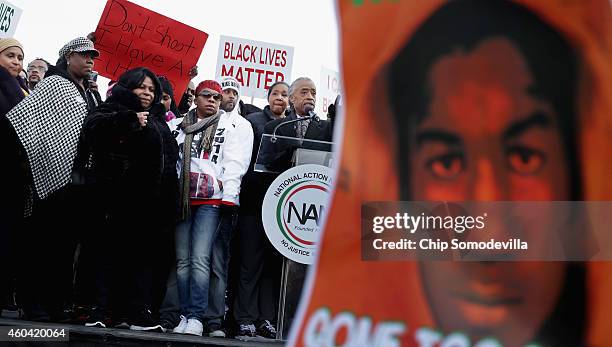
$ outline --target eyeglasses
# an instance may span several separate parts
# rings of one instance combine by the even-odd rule
[[[28,72],[31,72],[36,70],[42,72],[46,72],[47,69],[45,67],[39,66],[28,66],[27,69]]]
[[[200,93],[199,96],[204,96],[202,97],[208,98],[212,96],[214,100],[219,101],[222,99],[222,95],[218,93],[215,93],[207,91],[204,91]]]

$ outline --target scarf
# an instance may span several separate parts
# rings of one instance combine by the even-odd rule
[[[26,152],[33,179],[35,195],[41,200],[47,197],[70,182],[73,163],[76,153],[79,134],[85,117],[88,111],[88,104],[78,89],[71,81],[59,76],[50,76],[42,80],[32,93],[10,111],[6,116],[13,126]]]
[[[184,220],[190,217],[190,202],[189,204],[191,151],[194,135],[203,131],[199,146],[203,152],[210,152],[213,143],[214,135],[221,113],[220,111],[216,115],[208,117],[198,122],[195,109],[193,112],[189,112],[179,126],[185,134],[185,138],[183,146],[182,174],[180,180],[180,210],[179,214],[180,220]]]

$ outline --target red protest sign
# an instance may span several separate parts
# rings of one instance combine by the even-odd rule
[[[145,8],[124,0],[108,0],[97,27],[95,47],[100,51],[100,55],[96,60],[96,67],[100,74],[116,81],[122,73],[132,68],[139,67],[147,67],[158,75],[166,76],[173,86],[176,102],[178,103],[190,79],[189,70],[196,65],[208,37],[206,33]]]

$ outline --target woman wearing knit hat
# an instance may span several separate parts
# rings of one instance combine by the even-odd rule
[[[18,77],[23,68],[24,50],[20,42],[12,38],[0,39],[0,115],[4,116],[12,108],[27,95],[27,88]]]
[[[5,167],[3,171],[11,184],[4,186],[0,202],[0,312],[5,303],[3,299],[10,297],[6,287],[13,277],[8,270],[14,267],[15,261],[13,256],[15,232],[18,228],[23,214],[23,180],[25,176],[20,167],[21,149],[14,130],[5,116],[7,112],[20,102],[27,94],[25,86],[18,76],[23,66],[24,53],[22,44],[12,38],[0,39],[0,130],[1,148],[3,148]]]
[[[73,274],[72,267],[76,241],[71,231],[75,227],[83,212],[69,204],[71,174],[79,136],[84,118],[101,100],[98,92],[89,90],[87,79],[93,68],[93,58],[99,54],[91,41],[85,38],[77,38],[64,45],[59,52],[60,57],[58,66],[50,67],[44,80],[39,83],[32,94],[7,113],[7,117],[25,153],[23,162],[28,166],[29,187],[26,214],[32,216],[32,227],[24,233],[28,238],[27,263],[23,273],[30,277],[23,280],[25,291],[22,295],[26,315],[29,319],[62,321],[67,319],[63,306],[71,300]]]
[[[222,283],[218,286],[211,285],[211,276],[223,272],[226,268],[215,271],[212,256],[220,238],[228,235],[221,230],[219,221],[224,221],[233,216],[239,203],[238,196],[242,177],[247,170],[251,154],[253,139],[253,131],[249,128],[243,133],[236,120],[231,118],[220,108],[222,89],[218,82],[211,80],[205,80],[196,87],[196,107],[183,118],[170,121],[169,125],[174,134],[179,147],[181,157],[179,163],[180,195],[179,224],[176,229],[177,283],[182,321],[172,330],[176,333],[202,335],[204,322],[209,308],[214,306],[208,298],[223,295]],[[219,276],[226,278],[225,273]]]

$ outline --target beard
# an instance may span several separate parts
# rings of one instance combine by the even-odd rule
[[[222,109],[227,112],[229,112],[233,111],[236,105],[236,102],[228,102],[223,105],[221,105],[221,109]]]

